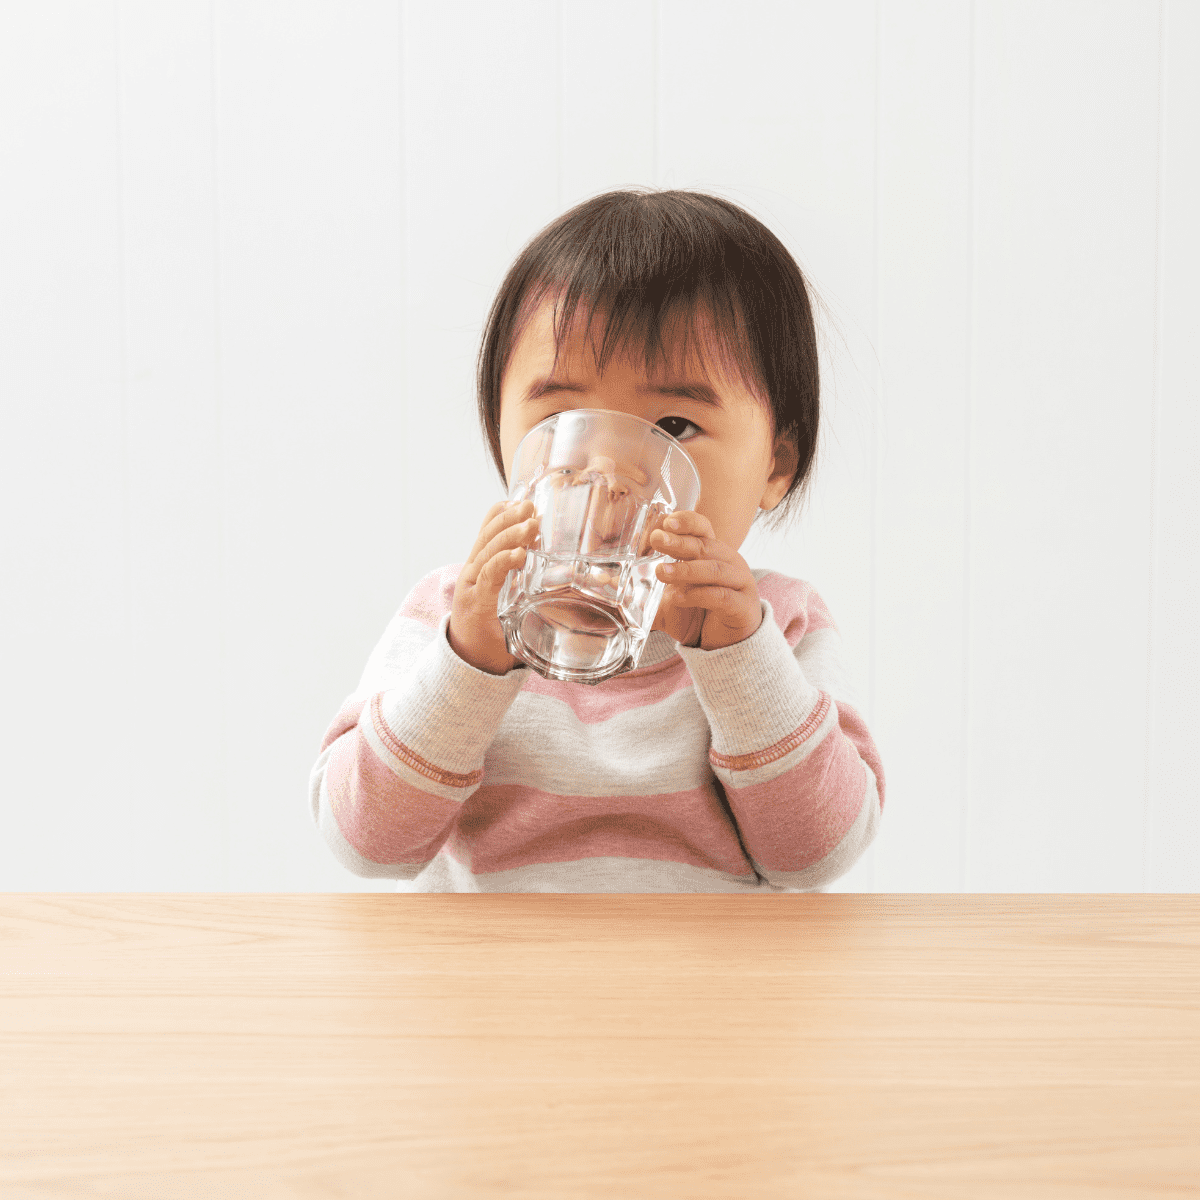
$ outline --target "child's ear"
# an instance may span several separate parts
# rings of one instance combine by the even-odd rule
[[[799,462],[798,452],[793,441],[785,437],[780,437],[775,444],[773,464],[759,507],[767,511],[774,509],[787,491],[798,468]]]

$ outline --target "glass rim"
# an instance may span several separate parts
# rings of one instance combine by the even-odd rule
[[[519,459],[522,445],[533,434],[547,424],[562,417],[580,414],[623,418],[640,423],[667,441],[669,445],[679,452],[694,473],[697,489],[700,487],[700,477],[698,468],[680,441],[665,430],[641,417],[620,411],[581,407],[562,410],[542,419],[523,436],[514,453],[514,467]]]

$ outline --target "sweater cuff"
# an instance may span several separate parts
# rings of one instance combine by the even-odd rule
[[[697,696],[711,728],[713,751],[723,755],[736,756],[758,752],[795,733],[820,701],[820,692],[805,677],[775,618],[770,603],[760,597],[762,620],[754,634],[738,643],[710,651],[679,645],[678,650],[691,675]]]
[[[450,646],[447,632],[451,613],[445,613],[439,621],[436,635],[417,658],[411,671],[399,686],[384,693],[380,699],[380,711],[394,737],[412,752],[446,772],[467,774],[479,768],[506,714],[530,674],[528,667],[517,667],[500,676],[481,671],[462,660]]]

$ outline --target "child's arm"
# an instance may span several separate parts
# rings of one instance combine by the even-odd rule
[[[761,624],[748,639],[714,650],[680,647],[712,731],[710,764],[723,786],[746,850],[756,870],[771,883],[793,891],[821,888],[847,872],[875,836],[884,797],[882,764],[866,725],[850,700],[840,656],[840,638],[824,604],[808,584],[769,573],[757,583],[763,610]]]
[[[333,853],[346,868],[360,876],[411,879],[440,851],[464,802],[481,784],[484,755],[528,674],[523,668],[496,675],[466,664],[451,647],[447,635],[459,567],[447,567],[426,577],[410,593],[372,654],[358,688],[343,705],[326,734],[309,782],[312,816]]]

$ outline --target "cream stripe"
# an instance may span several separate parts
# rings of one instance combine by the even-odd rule
[[[695,789],[712,782],[707,756],[710,734],[707,720],[690,685],[659,702],[619,713],[607,720],[588,724],[579,721],[565,701],[528,692],[518,693],[484,759],[487,785],[520,784],[555,794],[596,796],[661,794]]]
[[[761,750],[739,755],[726,755],[710,750],[710,760],[715,767],[720,767],[730,771],[745,771],[766,766],[784,757],[810,739],[825,719],[831,703],[828,696],[821,694],[818,702],[797,728],[774,744]]]
[[[397,739],[388,726],[381,709],[381,693],[376,693],[371,700],[370,711],[373,728],[381,742],[391,751],[394,756],[414,771],[435,782],[458,788],[478,786],[484,776],[482,768],[466,773],[458,773],[442,769],[427,761]]]

